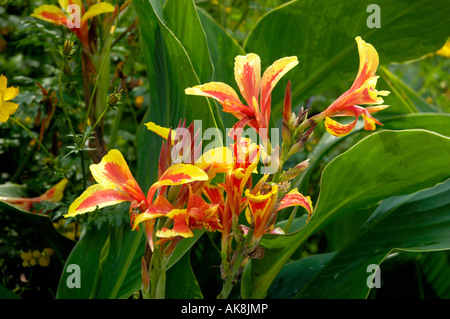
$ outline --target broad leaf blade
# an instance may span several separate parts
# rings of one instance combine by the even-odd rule
[[[300,230],[292,234],[283,236],[284,240],[284,245],[266,250],[265,259],[252,261],[252,274],[251,278],[253,295],[244,297],[260,298],[265,295],[268,287],[284,264],[300,245],[311,235],[316,231],[338,217],[354,209],[374,204],[383,199],[393,196],[406,194],[418,191],[435,185],[446,180],[449,176],[450,159],[446,150],[450,150],[450,139],[432,132],[419,130],[407,130],[403,131],[383,131],[374,134],[362,140],[349,150],[336,158],[326,167],[322,174],[320,195],[313,216],[308,224]],[[278,241],[277,236],[267,235],[265,241]]]
[[[367,267],[371,264],[378,265],[394,249],[410,251],[426,251],[450,249],[450,217],[448,213],[450,208],[450,181],[411,195],[406,195],[386,200],[379,207],[358,236],[335,256],[311,281],[297,296],[301,298],[365,298],[370,290],[366,282],[368,276]],[[383,272],[381,266],[381,277]]]

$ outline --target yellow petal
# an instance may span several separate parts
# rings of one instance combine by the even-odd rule
[[[448,38],[446,42],[442,48],[437,51],[436,52],[437,55],[443,56],[449,58],[450,58],[450,38]]]
[[[81,0],[58,0],[58,2],[60,6],[63,10],[67,11],[67,7],[70,5],[76,5],[80,8],[80,12],[82,12],[83,5]]]
[[[4,77],[3,73],[0,77],[0,92],[5,91],[7,87],[7,79],[5,75]]]
[[[6,122],[9,118],[10,115],[14,113],[17,109],[19,105],[19,104],[14,103],[10,102],[4,102],[0,104],[0,123]]]
[[[158,125],[152,122],[147,122],[149,123],[145,123],[148,129],[160,136],[166,140],[168,139],[169,133],[170,132],[171,132],[171,136],[172,146],[173,146],[175,138],[176,138],[176,131]]]
[[[100,2],[102,3],[97,3],[91,6],[85,13],[82,17],[81,21],[81,25],[82,25],[89,19],[94,18],[92,17],[105,13],[112,12],[116,9],[115,8],[112,4],[105,2]]]
[[[34,10],[33,14],[31,14],[31,16],[51,23],[58,25],[63,25],[67,23],[67,18],[64,12],[58,7],[54,5],[42,5]]]
[[[203,154],[195,163],[195,165],[205,171],[210,165],[214,172],[215,173],[221,173],[225,172],[232,167],[233,159],[233,155],[230,149],[226,147],[219,147],[210,150]]]

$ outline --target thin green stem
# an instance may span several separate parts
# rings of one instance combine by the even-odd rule
[[[97,74],[96,79],[93,90],[91,94],[85,120],[85,126],[83,127],[87,128],[89,117],[96,92],[100,77],[101,77],[102,71],[109,55],[112,45],[115,33],[117,28],[119,17],[119,13],[117,13],[116,20],[116,24],[113,30],[113,32],[110,38],[107,49],[102,60],[100,67]]]
[[[17,124],[29,134],[32,138],[36,140],[36,141],[44,152],[45,152],[48,157],[53,158],[53,157],[49,151],[47,149],[32,132],[25,126],[19,121],[13,117],[10,116],[10,118],[13,122]]]

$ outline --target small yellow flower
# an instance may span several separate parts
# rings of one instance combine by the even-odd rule
[[[39,265],[43,267],[47,267],[49,265],[50,261],[50,257],[48,256],[41,256],[38,260]]]
[[[44,248],[43,253],[45,256],[49,256],[49,257],[53,255],[54,255],[54,250],[51,248]]]
[[[35,250],[32,252],[32,256],[35,258],[37,258],[41,257],[41,252],[39,250]]]
[[[19,91],[19,87],[7,87],[7,79],[4,75],[0,75],[0,123],[6,122],[8,120],[9,116],[13,114],[17,109],[19,105],[15,103],[10,102],[6,102],[14,98],[18,95]]]
[[[34,266],[38,263],[37,262],[35,258],[31,258],[33,259],[30,259],[29,264],[30,266]]]
[[[27,251],[29,252],[22,252],[20,255],[21,258],[25,261],[29,261],[32,257],[32,256],[31,252]]]

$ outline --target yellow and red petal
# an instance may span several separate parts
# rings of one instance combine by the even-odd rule
[[[36,198],[40,200],[38,201],[43,201],[56,202],[61,201],[63,197],[64,190],[68,182],[68,180],[64,178],[54,186],[42,195]]]
[[[278,185],[274,185],[271,190],[271,191],[265,194],[256,194],[258,195],[251,194],[249,190],[246,190],[245,195],[247,197],[248,205],[250,209],[254,226],[254,238],[259,238],[263,235],[268,223],[271,216],[274,212],[274,208],[277,201],[278,191]]]
[[[276,61],[270,66],[266,69],[262,77],[261,84],[261,99],[260,103],[261,107],[261,111],[265,119],[270,119],[270,97],[273,89],[278,82],[287,72],[293,68],[298,64],[298,60],[296,56],[291,56],[280,59]]]
[[[278,211],[285,208],[293,206],[301,206],[305,208],[308,212],[309,216],[311,216],[313,209],[313,207],[311,199],[309,196],[305,196],[300,193],[299,193],[297,188],[295,188],[285,195],[278,205],[276,209],[276,211]]]
[[[93,176],[96,181],[105,188],[112,189],[117,189],[136,199],[139,202],[146,199],[139,186],[133,176],[123,156],[120,151],[113,149],[108,152],[108,154],[103,157],[100,163],[91,165],[90,169]]]
[[[360,61],[358,72],[354,82],[349,90],[351,91],[355,90],[363,85],[369,78],[374,77],[378,67],[379,63],[379,58],[378,54],[376,50],[372,45],[367,43],[358,36],[355,39],[357,43]]]
[[[237,94],[234,89],[230,86],[224,83],[220,82],[211,82],[204,84],[185,89],[185,94],[191,95],[195,95],[208,97],[216,99],[221,104],[227,103],[231,104],[242,105],[242,104]]]
[[[96,184],[91,186],[82,193],[70,206],[67,214],[63,216],[67,218],[93,211],[97,208],[102,208],[108,206],[114,205],[126,201],[132,201],[133,199],[117,190],[111,189],[106,188],[99,184]]]
[[[139,224],[145,221],[154,219],[160,217],[165,216],[169,213],[175,208],[173,206],[164,196],[160,195],[155,200],[148,208],[145,212],[139,214],[134,218],[133,223],[133,230],[136,229]]]
[[[357,119],[351,123],[346,125],[340,123],[326,116],[325,121],[325,127],[326,129],[331,135],[339,137],[344,136],[348,134],[353,130],[356,125],[357,121]]]
[[[54,5],[42,5],[35,9],[32,15],[30,16],[52,23],[58,25],[66,25],[67,23],[67,18],[64,12],[58,7]]]
[[[208,174],[210,178],[214,177],[216,173],[223,173],[232,167],[233,161],[233,155],[230,149],[226,147],[219,147],[210,150],[204,153],[200,158],[196,160],[195,165],[196,166],[205,171],[209,166]]]
[[[234,71],[235,75],[235,79],[241,93],[248,105],[248,106],[253,107],[255,100],[258,105],[261,81],[261,64],[260,57],[254,53],[250,53],[244,56],[237,56],[235,59],[235,67]]]
[[[172,238],[178,236],[184,237],[185,238],[189,237],[193,237],[193,234],[191,230],[188,225],[186,210],[177,209],[171,214],[174,216],[171,216],[174,222],[172,229],[165,227],[157,231],[156,236],[162,238]]]
[[[154,195],[156,191],[159,187],[165,186],[180,185],[189,183],[197,181],[207,181],[209,178],[207,174],[201,169],[191,164],[187,164],[179,163],[171,166],[160,176],[159,180],[150,187],[147,197],[147,200],[151,203]]]
[[[101,3],[96,3],[89,7],[89,8],[83,15],[81,19],[81,25],[85,24],[88,20],[100,14],[114,12],[115,8],[112,4],[105,2],[99,2]]]

